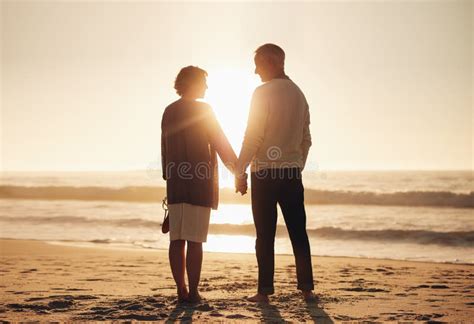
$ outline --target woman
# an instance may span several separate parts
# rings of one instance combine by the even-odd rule
[[[217,209],[218,201],[217,152],[224,163],[232,171],[237,158],[214,115],[211,108],[208,104],[195,100],[204,97],[207,86],[206,82],[207,72],[197,67],[189,66],[180,70],[175,82],[175,89],[181,98],[168,106],[165,110],[162,120],[162,161],[163,177],[167,183],[167,194],[169,213],[170,237],[169,260],[174,279],[176,283],[179,303],[185,301],[196,303],[202,301],[198,290],[203,255],[201,243],[206,242],[208,232],[211,208]],[[187,271],[189,286],[189,293],[185,281],[185,270]],[[185,256],[185,247],[187,241],[187,252]]]

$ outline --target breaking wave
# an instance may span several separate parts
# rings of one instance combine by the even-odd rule
[[[309,237],[332,240],[348,240],[410,243],[423,244],[435,244],[445,246],[455,246],[474,247],[474,231],[439,232],[424,230],[401,230],[393,229],[371,230],[355,230],[343,229],[335,227],[321,227],[307,230]],[[102,226],[146,228],[155,229],[159,233],[161,221],[147,220],[135,218],[127,219],[93,219],[84,217],[72,216],[44,217],[10,217],[0,216],[0,222],[19,223],[42,224],[51,225],[55,224],[62,225],[91,226]],[[210,224],[209,234],[224,235],[240,235],[255,236],[255,229],[253,224],[236,225],[232,224]],[[288,237],[286,226],[278,225],[276,235],[278,237]],[[108,243],[107,240],[98,239],[91,242],[94,243]]]
[[[382,193],[367,191],[336,191],[305,189],[305,203],[310,204],[335,204],[398,206],[422,206],[468,208],[474,208],[474,191],[467,193],[458,193],[446,191],[414,191]],[[35,187],[5,185],[0,187],[0,198],[7,199],[73,200],[140,202],[159,202],[166,194],[166,189],[162,187],[132,186],[118,188],[102,187],[45,186]],[[242,197],[235,194],[232,189],[226,188],[220,191],[220,203],[250,203],[250,194]]]

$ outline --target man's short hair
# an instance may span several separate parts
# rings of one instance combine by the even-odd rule
[[[174,87],[178,95],[182,96],[189,88],[193,84],[206,78],[208,74],[205,70],[195,66],[188,66],[181,69],[177,76],[175,80]]]
[[[281,67],[282,68],[284,67],[285,53],[282,48],[276,45],[271,43],[268,43],[261,46],[255,51],[256,55],[260,55],[264,57],[277,67]]]

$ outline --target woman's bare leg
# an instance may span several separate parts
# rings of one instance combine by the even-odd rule
[[[185,240],[175,240],[170,242],[169,253],[169,259],[172,272],[177,288],[178,297],[178,301],[183,301],[188,298],[188,294],[186,286],[185,277],[185,265],[186,261],[185,256]]]
[[[203,256],[202,243],[188,241],[186,261],[186,268],[188,276],[189,284],[189,300],[193,302],[200,302],[201,298],[198,291],[198,286],[199,284],[202,265]]]

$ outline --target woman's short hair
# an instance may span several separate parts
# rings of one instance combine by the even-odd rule
[[[206,71],[198,67],[194,66],[188,66],[181,69],[177,76],[175,81],[174,86],[178,95],[182,96],[189,88],[193,84],[201,80],[205,79],[208,75]]]
[[[275,66],[283,68],[284,66],[285,57],[285,53],[283,49],[275,44],[268,43],[261,46],[255,51],[256,55],[258,55],[264,57],[268,60]]]

